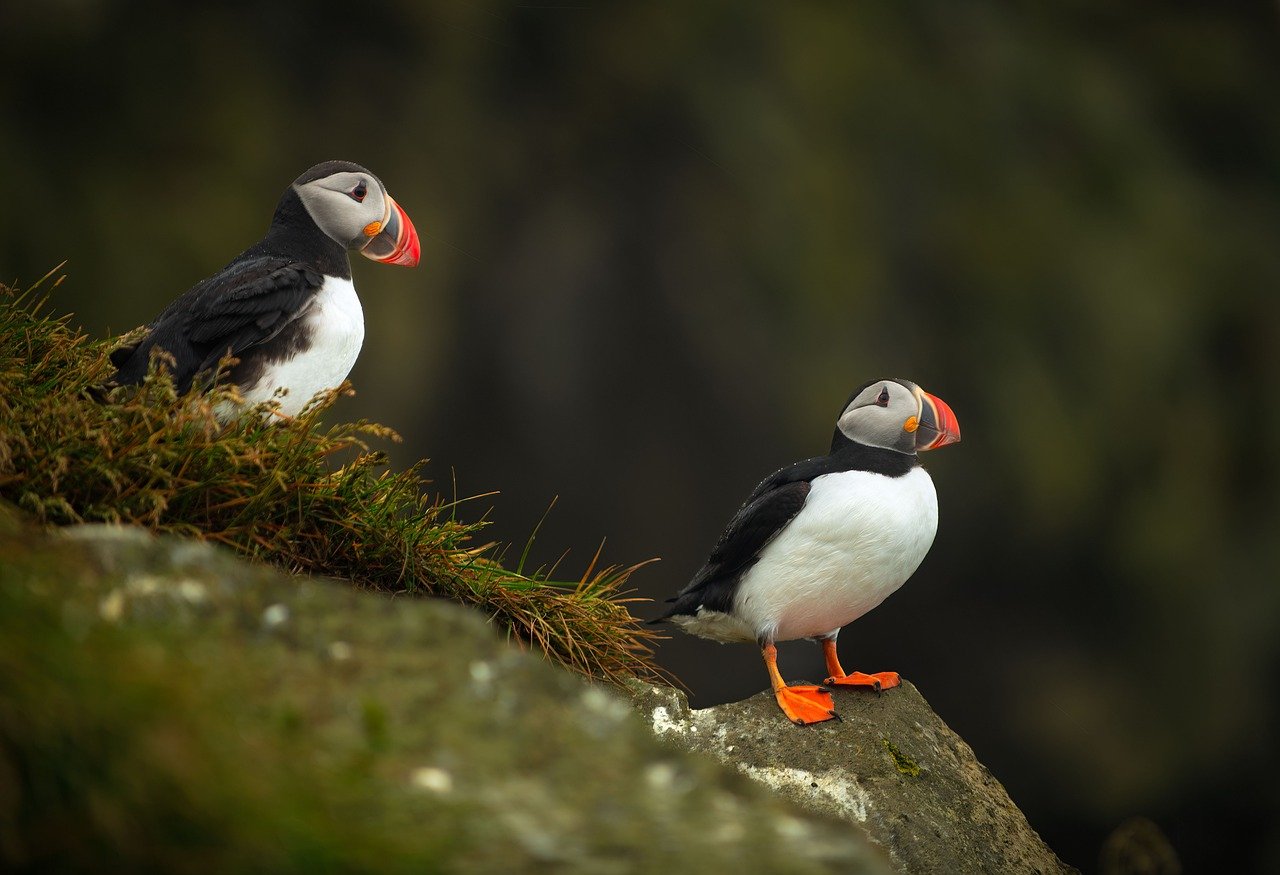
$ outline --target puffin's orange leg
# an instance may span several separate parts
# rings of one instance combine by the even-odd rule
[[[845,672],[838,659],[835,639],[823,639],[821,642],[828,671],[831,675],[823,683],[834,685],[861,687],[869,687],[878,691],[900,685],[900,674],[891,671],[869,674],[857,671],[850,673]]]
[[[834,704],[831,694],[820,687],[811,685],[788,686],[782,678],[776,664],[776,647],[771,643],[763,646],[762,653],[770,678],[775,697],[780,707],[790,720],[799,725],[821,722],[839,717],[834,710]]]

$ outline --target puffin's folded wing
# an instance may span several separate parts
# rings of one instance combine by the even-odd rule
[[[714,547],[704,570],[715,566],[719,575],[739,572],[755,562],[764,546],[778,534],[801,510],[811,489],[809,481],[786,483],[766,491],[739,509]],[[702,575],[695,575],[695,581]]]
[[[726,613],[731,607],[733,592],[740,575],[754,564],[765,545],[780,533],[803,508],[811,487],[807,480],[782,483],[763,490],[758,489],[754,497],[737,512],[721,536],[706,563],[674,600],[676,604],[666,616],[694,612],[700,606]]]
[[[184,319],[185,332],[192,343],[198,345],[215,345],[224,355],[227,350],[234,354],[248,347],[271,339],[286,325],[305,311],[306,305],[322,285],[324,278],[318,271],[296,262],[282,264],[279,259],[261,258],[240,266],[234,273],[221,273],[205,281],[198,290],[198,297]]]
[[[151,323],[145,336],[131,345],[124,345],[111,353],[111,361],[118,369],[110,384],[125,385],[140,382],[147,373],[153,349],[163,350],[171,360],[167,363],[179,391],[186,391],[197,374],[212,369],[226,354],[237,355],[254,345],[270,339],[302,313],[323,282],[323,276],[315,270],[288,259],[264,256],[233,262],[221,272],[198,283],[172,303]]]

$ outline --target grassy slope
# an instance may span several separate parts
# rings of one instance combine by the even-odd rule
[[[479,609],[516,640],[541,648],[550,658],[588,676],[609,680],[658,676],[649,647],[654,636],[629,613],[623,587],[636,566],[598,569],[594,559],[579,581],[566,583],[502,566],[492,545],[475,542],[484,523],[459,519],[456,503],[446,503],[428,493],[422,462],[403,472],[390,472],[384,454],[369,449],[369,441],[398,439],[390,429],[363,421],[324,427],[320,421],[340,392],[319,398],[295,420],[251,413],[220,429],[212,409],[229,391],[178,396],[167,376],[154,373],[140,389],[117,389],[101,402],[92,393],[113,371],[106,357],[112,343],[92,341],[62,319],[46,315],[35,288],[21,294],[0,284],[0,495],[47,525],[118,521],[223,543],[248,556],[296,572],[332,576],[372,590],[442,596]]]

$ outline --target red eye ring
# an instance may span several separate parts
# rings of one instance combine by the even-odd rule
[[[361,180],[350,193],[351,197],[358,202],[362,202],[367,194],[367,188],[365,183]]]
[[[875,402],[878,406],[887,407],[890,401],[890,397],[886,387],[884,387]]]

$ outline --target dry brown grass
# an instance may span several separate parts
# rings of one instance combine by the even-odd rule
[[[422,462],[396,473],[369,443],[397,439],[391,429],[365,421],[326,426],[320,420],[346,387],[319,398],[292,421],[254,411],[221,428],[214,415],[215,404],[232,396],[226,389],[178,395],[164,371],[152,373],[141,387],[116,388],[102,397],[96,390],[113,371],[107,357],[112,341],[92,341],[63,318],[48,316],[39,285],[21,293],[0,284],[0,496],[47,525],[114,521],[223,543],[249,557],[297,572],[335,577],[372,590],[442,596],[484,611],[502,631],[583,675],[610,681],[659,676],[650,648],[655,635],[630,614],[625,586],[638,565],[598,567],[598,555],[578,580],[566,582],[502,565],[499,547],[476,541],[485,523],[460,519],[458,502],[443,500],[431,493]]]

